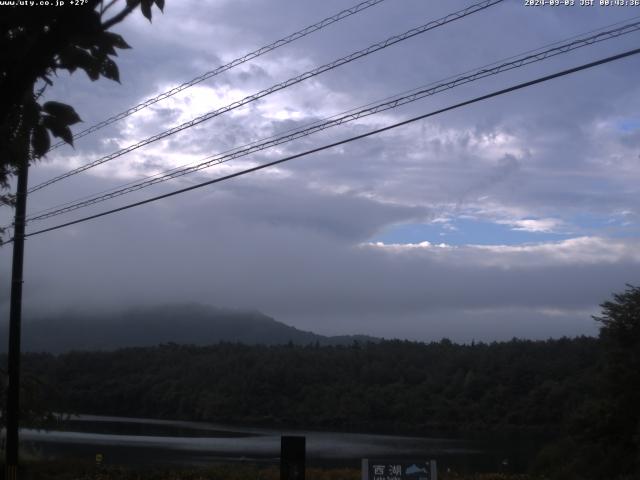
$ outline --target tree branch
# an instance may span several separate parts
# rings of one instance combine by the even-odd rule
[[[100,14],[100,15],[104,15],[112,6],[116,4],[118,0],[111,0],[106,6],[102,7]]]
[[[133,3],[128,5],[119,13],[102,24],[104,30],[108,30],[108,29],[124,20],[140,3],[140,0],[137,0]]]

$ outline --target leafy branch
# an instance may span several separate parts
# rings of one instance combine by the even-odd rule
[[[47,86],[53,84],[53,79],[61,69],[72,74],[78,70],[83,70],[91,81],[95,81],[102,77],[119,82],[121,77],[115,59],[118,50],[131,48],[121,35],[108,31],[138,8],[150,22],[154,4],[161,12],[164,8],[164,0],[89,0],[84,6],[71,9],[28,9],[6,6],[0,19],[0,99],[0,189],[7,190],[9,177],[16,174],[18,164],[25,160],[36,160],[46,155],[51,143],[51,135],[73,146],[73,135],[70,127],[82,120],[73,107],[63,103],[50,101],[40,105],[39,100]],[[12,205],[15,199],[11,194],[1,194],[0,204]],[[38,93],[34,94],[36,84],[43,84]],[[120,4],[120,11],[113,11]],[[107,18],[107,13],[115,12]]]

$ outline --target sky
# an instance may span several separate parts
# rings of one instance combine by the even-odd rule
[[[26,243],[24,306],[27,315],[73,310],[102,311],[137,306],[192,302],[229,308],[258,310],[289,325],[323,334],[363,334],[428,341],[446,337],[462,342],[597,334],[598,306],[629,284],[640,285],[640,84],[638,55],[435,116],[370,137],[137,208],[29,238]],[[305,81],[31,194],[28,209],[31,214],[231,149],[618,22],[638,21],[639,7],[526,6],[523,0],[506,1]],[[355,4],[348,1],[250,0],[167,0],[164,15],[155,9],[152,24],[136,12],[115,28],[133,48],[119,53],[121,84],[107,80],[91,82],[83,72],[59,73],[44,99],[71,103],[83,119],[77,131]],[[75,148],[60,147],[30,169],[31,186],[370,45],[469,6],[473,1],[388,0],[193,87],[76,142]],[[522,82],[638,47],[640,33],[636,32],[451,89],[425,99],[52,219],[29,223],[29,232],[181,188],[389,125]],[[0,247],[0,270],[2,311],[7,313],[11,249]],[[4,210],[0,219],[10,223],[10,211]]]

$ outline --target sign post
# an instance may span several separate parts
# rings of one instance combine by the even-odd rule
[[[435,460],[423,461],[425,460],[412,461],[400,460],[362,459],[362,480],[437,480],[437,469]]]

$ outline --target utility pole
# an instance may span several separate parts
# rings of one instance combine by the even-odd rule
[[[20,409],[19,404],[20,382],[21,328],[23,269],[26,207],[29,160],[29,148],[24,150],[21,163],[18,167],[13,244],[12,275],[11,287],[8,362],[8,382],[6,412],[6,480],[18,480],[19,433],[19,423]]]

